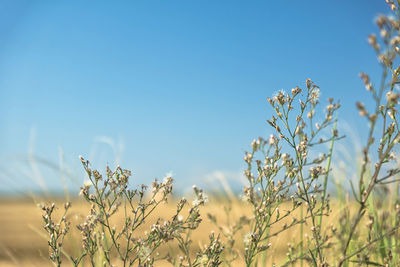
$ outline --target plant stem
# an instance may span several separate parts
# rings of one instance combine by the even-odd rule
[[[324,182],[322,196],[321,211],[321,215],[319,219],[319,230],[321,233],[322,227],[322,223],[323,211],[325,203],[326,197],[327,188],[328,178],[329,175],[333,150],[334,140],[334,135],[333,133],[333,137],[331,140],[329,151],[327,164],[326,171],[324,179]],[[337,121],[336,119],[333,128],[333,132],[335,132],[337,127]]]

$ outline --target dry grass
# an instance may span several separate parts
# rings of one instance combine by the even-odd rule
[[[28,199],[8,198],[2,198],[0,204],[0,267],[11,266],[53,266],[48,259],[48,249],[47,240],[43,237],[42,220],[39,214],[40,210],[34,202]],[[226,219],[224,212],[224,206],[231,205],[232,207],[230,214],[233,220],[237,220],[239,217],[244,215],[251,216],[251,212],[246,204],[238,200],[229,200],[227,199],[223,201],[219,200],[211,201],[207,206],[203,207],[201,212],[204,219],[197,230],[193,232],[193,241],[196,247],[203,245],[208,241],[208,234],[212,231],[218,232],[218,229],[207,218],[206,213],[216,214],[217,220],[224,224]],[[279,263],[284,259],[288,248],[288,243],[292,243],[299,239],[299,231],[298,227],[294,227],[273,239],[272,249],[267,252],[267,267],[274,262]],[[70,215],[72,224],[76,225],[82,222],[84,216],[88,213],[89,207],[87,203],[79,199],[74,199]],[[167,219],[172,216],[176,208],[174,202],[170,201],[169,203],[158,210],[155,216]],[[78,232],[75,228],[69,240],[70,244],[80,247],[80,237]],[[335,220],[342,209],[338,204],[335,205],[335,211],[325,224],[330,225],[330,220]],[[140,232],[150,229],[151,224],[155,222],[156,218],[152,216],[139,231]],[[240,248],[243,248],[242,236],[247,231],[244,229],[237,237]],[[243,255],[241,255],[241,259],[235,261],[233,266],[244,266]],[[122,214],[117,214],[115,223],[117,227],[121,225],[121,221],[117,220],[122,219]],[[160,254],[167,253],[169,249],[168,247],[163,247]],[[281,228],[282,223],[273,227],[272,231]],[[158,262],[156,266],[170,265],[164,262]],[[61,207],[63,202],[61,200],[55,203]],[[176,246],[171,245],[171,249],[176,250]],[[71,247],[67,247],[70,252]]]

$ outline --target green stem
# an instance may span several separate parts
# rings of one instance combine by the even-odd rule
[[[321,233],[322,225],[322,221],[323,213],[326,197],[327,187],[329,172],[331,164],[332,155],[334,142],[334,135],[333,133],[333,137],[331,140],[329,151],[327,164],[325,177],[324,178],[324,182],[322,196],[321,211],[321,215],[319,221],[319,230]],[[333,132],[335,132],[337,127],[337,121],[336,119],[333,128]]]

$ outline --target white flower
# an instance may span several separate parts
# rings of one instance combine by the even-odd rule
[[[203,266],[204,265],[208,263],[208,259],[207,255],[203,255],[200,260],[200,262]]]
[[[144,245],[139,248],[139,257],[144,261],[145,261],[149,258],[152,251],[149,247]]]
[[[317,100],[318,102],[318,100],[320,96],[320,92],[319,88],[314,88],[311,93],[310,97],[312,102],[315,103]]]
[[[272,145],[274,144],[276,140],[275,136],[271,134],[269,138],[269,144]]]
[[[88,188],[91,187],[92,183],[90,180],[85,180],[84,183],[84,187]]]
[[[250,232],[245,235],[243,240],[246,246],[248,246],[250,243],[251,242],[253,233]]]
[[[193,206],[198,206],[200,203],[198,198],[195,198],[192,203]]]
[[[169,171],[165,174],[164,179],[165,182],[165,179],[174,177],[175,175],[175,174],[172,170],[170,171]]]

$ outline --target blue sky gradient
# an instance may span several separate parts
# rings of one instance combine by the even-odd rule
[[[4,0],[0,2],[0,129],[0,171],[1,191],[14,192],[40,188],[27,177],[32,173],[20,157],[31,152],[57,165],[60,161],[59,150],[63,151],[63,162],[78,176],[82,175],[77,156],[81,154],[93,162],[94,166],[102,169],[105,162],[113,165],[116,159],[123,167],[133,170],[135,182],[148,182],[171,171],[175,174],[176,187],[183,190],[194,184],[205,185],[208,180],[224,174],[229,181],[237,181],[244,164],[242,158],[253,138],[271,134],[266,122],[272,113],[265,99],[281,89],[290,89],[297,85],[304,87],[305,78],[311,78],[321,87],[322,98],[339,97],[343,106],[339,119],[352,126],[362,136],[363,129],[354,104],[357,99],[371,104],[358,75],[359,71],[369,72],[376,82],[380,71],[373,51],[366,42],[368,34],[377,30],[373,21],[377,14],[390,12],[383,0],[329,1],[48,1],[26,1]],[[49,171],[39,164],[46,187],[59,191],[61,184],[58,173]],[[21,169],[16,172],[12,169],[19,164]]]

